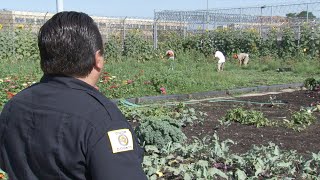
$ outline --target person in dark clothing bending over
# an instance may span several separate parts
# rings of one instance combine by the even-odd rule
[[[9,179],[16,180],[104,180],[147,180],[141,166],[143,152],[131,127],[117,107],[97,90],[96,84],[103,69],[104,65],[102,37],[93,19],[86,14],[78,12],[60,12],[55,15],[42,26],[38,35],[38,43],[41,59],[40,64],[44,75],[39,82],[15,95],[5,106],[0,117],[0,168],[9,174]]]

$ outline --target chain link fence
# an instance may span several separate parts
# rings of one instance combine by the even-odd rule
[[[153,18],[145,18],[123,17],[107,17],[91,16],[97,24],[104,39],[104,40],[108,40],[109,37],[113,35],[121,36],[121,39],[125,39],[127,32],[134,30],[139,30],[144,32],[144,38],[152,40],[153,36]],[[0,28],[4,30],[13,30],[18,28],[22,28],[31,30],[32,32],[37,33],[39,29],[47,20],[53,16],[53,13],[30,12],[18,11],[0,10]]]
[[[109,17],[91,16],[97,24],[98,27],[103,37],[104,41],[106,41],[112,37],[117,37],[122,43],[124,43],[128,33],[135,31],[139,31],[142,35],[145,40],[152,42],[154,41],[154,35],[156,32],[155,28],[155,24],[153,18],[122,17]],[[0,10],[0,29],[3,31],[8,31],[13,32],[17,29],[25,29],[30,30],[35,34],[39,31],[40,27],[49,19],[54,15],[52,13],[30,12],[18,11]],[[167,22],[163,24],[157,24],[157,30],[164,30],[175,31],[180,29],[179,27],[180,25],[174,22]],[[14,36],[14,33],[10,33],[8,34]],[[11,39],[14,40],[13,36]]]
[[[267,37],[270,29],[275,28],[281,29],[286,28],[293,28],[297,38],[299,37],[301,27],[306,23],[314,27],[318,27],[320,20],[320,2],[315,2],[311,3],[305,3],[285,5],[241,8],[219,9],[188,11],[170,11],[172,10],[156,11],[154,14],[154,18],[155,24],[160,24],[164,25],[168,23],[174,23],[180,24],[179,32],[184,38],[191,33],[202,33],[206,31],[222,28],[228,28],[236,30],[254,29],[258,31],[261,37]],[[162,29],[155,25],[155,32],[164,31],[168,31],[168,29]],[[155,34],[154,46],[157,47],[157,34]]]

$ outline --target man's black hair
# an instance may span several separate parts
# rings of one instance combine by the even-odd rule
[[[102,56],[103,52],[103,44],[101,35],[97,26],[91,17],[84,13],[78,12],[61,12],[56,14],[43,25],[40,30],[38,36],[38,44],[40,52],[41,61],[40,62],[42,71],[47,75],[61,75],[79,77],[86,77],[91,71],[95,64],[95,54],[99,49]]]

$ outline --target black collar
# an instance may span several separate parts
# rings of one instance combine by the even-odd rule
[[[88,91],[98,92],[98,90],[92,86],[83,81],[80,80],[73,77],[68,76],[56,75],[45,75],[41,78],[40,83],[48,83],[53,84],[59,86],[69,87],[69,88],[81,90]]]

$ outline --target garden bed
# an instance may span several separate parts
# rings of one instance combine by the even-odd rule
[[[257,127],[253,125],[242,125],[239,123],[233,122],[227,126],[221,125],[219,121],[224,117],[227,111],[236,107],[241,107],[245,109],[252,110],[261,111],[267,119],[274,121],[284,121],[285,119],[289,119],[292,113],[300,110],[301,107],[309,107],[311,103],[314,103],[320,100],[320,93],[315,91],[308,91],[300,90],[298,91],[282,93],[274,95],[251,96],[247,97],[237,97],[227,101],[220,101],[216,102],[204,101],[189,106],[194,108],[200,111],[205,112],[209,115],[202,124],[196,124],[182,129],[189,139],[193,136],[202,137],[216,133],[223,140],[230,139],[237,143],[231,146],[231,151],[234,153],[244,153],[251,149],[253,145],[267,145],[271,141],[283,149],[288,150],[297,150],[298,153],[304,154],[308,154],[308,152],[316,152],[320,151],[319,135],[320,135],[320,112],[313,112],[314,116],[316,117],[317,121],[306,129],[300,132],[295,131],[291,129],[283,127]],[[282,103],[272,105],[272,101]]]

